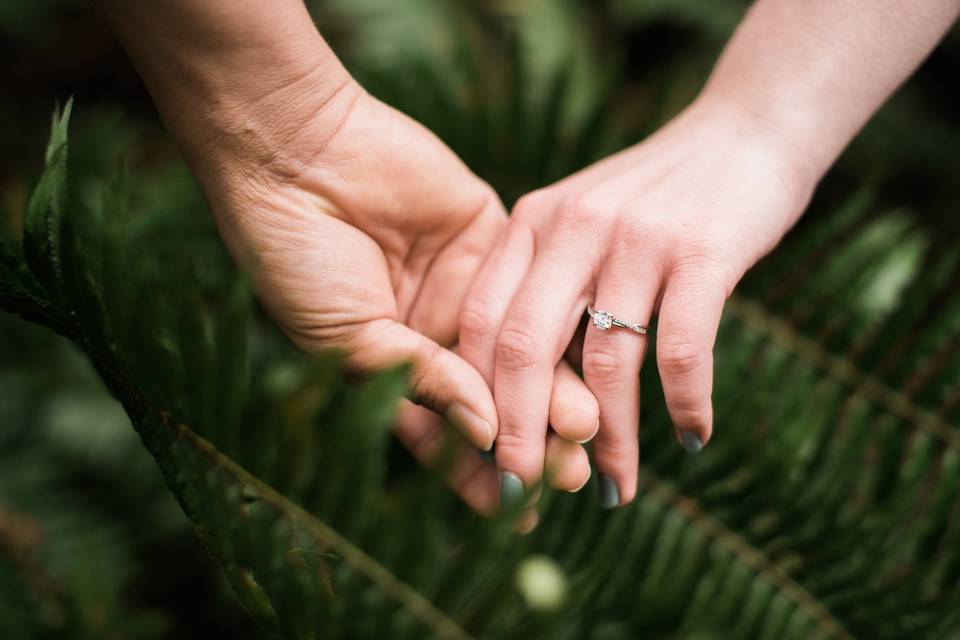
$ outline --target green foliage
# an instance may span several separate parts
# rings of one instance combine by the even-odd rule
[[[0,628],[6,638],[44,638],[167,637],[177,624],[146,594],[170,582],[154,572],[163,555],[175,549],[188,550],[179,557],[182,572],[175,580],[196,580],[196,594],[219,590],[205,575],[210,563],[189,544],[195,538],[119,405],[104,394],[86,359],[39,327],[30,327],[3,315],[0,326],[5,341],[0,349],[0,461]],[[32,357],[29,365],[19,360],[27,353]],[[229,621],[221,618],[222,627],[229,628]]]
[[[938,219],[888,204],[880,179],[821,198],[780,249],[751,273],[729,304],[716,348],[716,436],[698,457],[687,457],[674,441],[653,366],[645,368],[640,492],[635,504],[612,513],[601,511],[593,484],[578,495],[546,493],[540,527],[531,536],[515,537],[501,518],[487,522],[469,513],[446,491],[438,474],[421,471],[393,445],[388,430],[393,405],[406,389],[403,370],[356,385],[345,382],[334,359],[312,360],[294,352],[256,307],[246,284],[232,269],[203,210],[202,198],[180,167],[96,177],[66,171],[68,108],[54,117],[46,164],[24,218],[23,235],[0,242],[0,307],[58,331],[80,347],[122,407],[243,607],[266,637],[707,638],[954,637],[960,627],[960,370],[958,365],[960,254]],[[506,18],[462,4],[416,3],[447,29],[438,43],[397,26],[381,1],[327,4],[316,13],[321,24],[335,24],[352,11],[367,11],[347,40],[364,43],[392,23],[398,51],[352,56],[353,69],[379,94],[432,127],[508,198],[555,179],[657,127],[696,82],[689,73],[661,99],[623,103],[625,65],[600,74],[597,64],[617,59],[581,27],[591,13],[570,3],[542,3],[541,14]],[[0,523],[24,522],[5,513],[30,513],[51,541],[11,553],[9,530],[0,525],[0,625],[28,637],[160,636],[166,624],[154,611],[123,599],[134,549],[116,527],[63,498],[36,509],[35,496],[60,495],[72,475],[58,473],[33,481],[30,471],[75,458],[83,442],[92,468],[126,469],[108,484],[134,506],[122,521],[160,522],[148,515],[163,502],[151,483],[128,480],[142,467],[115,429],[91,447],[94,431],[53,429],[35,443],[24,427],[0,433],[0,451],[34,452],[0,471]],[[672,16],[712,34],[731,20],[688,3],[613,3],[624,25]],[[524,577],[546,561],[546,580],[565,581],[565,598],[546,611]],[[88,566],[55,544],[85,536],[102,535]],[[12,399],[47,393],[57,381],[38,386],[7,374]],[[576,63],[535,43],[565,39],[584,43]],[[21,421],[25,408],[7,399],[7,424]],[[545,37],[532,22],[559,30]]]

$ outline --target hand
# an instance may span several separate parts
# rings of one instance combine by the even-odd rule
[[[507,233],[478,276],[461,316],[461,353],[493,384],[500,422],[496,453],[499,469],[519,474],[525,483],[535,482],[542,467],[552,372],[570,345],[588,304],[644,326],[659,311],[656,339],[657,358],[667,404],[679,440],[689,452],[697,450],[710,439],[712,427],[712,349],[724,302],[746,269],[775,245],[802,210],[814,185],[804,182],[771,132],[723,105],[705,102],[696,104],[647,141],[596,164],[556,184],[525,196],[516,206]],[[638,466],[639,372],[650,337],[615,328],[603,332],[588,324],[583,342],[582,363],[585,381],[600,404],[600,429],[593,448],[605,506],[615,506],[634,499]]]
[[[463,316],[464,354],[496,388],[500,423],[499,465],[530,486],[543,470],[547,413],[556,432],[573,441],[593,433],[596,406],[561,363],[553,370],[590,299],[602,308],[639,322],[661,307],[658,355],[670,412],[690,449],[710,438],[710,349],[724,298],[746,268],[770,248],[799,213],[815,182],[872,112],[924,57],[957,18],[960,2],[893,3],[883,11],[864,13],[858,4],[825,0],[803,4],[766,0],[753,7],[725,51],[703,93],[724,99],[701,102],[651,140],[523,200],[507,238],[489,263]],[[226,242],[236,256],[257,262],[255,281],[267,306],[295,341],[308,348],[340,347],[359,370],[402,359],[414,361],[419,399],[453,417],[477,444],[497,434],[497,416],[476,372],[440,346],[457,333],[451,315],[502,215],[494,197],[442,144],[418,126],[358,91],[298,0],[238,4],[183,0],[159,3],[95,0],[136,65],[207,193]],[[615,330],[601,335],[590,327],[583,353],[588,380],[605,404],[596,452],[608,504],[624,503],[635,493],[637,374],[646,339]],[[557,409],[567,399],[576,410]],[[746,105],[737,112],[723,103]]]
[[[296,345],[310,352],[336,350],[345,354],[348,367],[363,374],[404,362],[413,363],[412,398],[454,422],[476,449],[490,449],[497,432],[497,414],[488,385],[474,368],[449,349],[457,340],[459,311],[476,271],[506,224],[506,215],[496,194],[425,128],[373,98],[350,80],[303,120],[289,119],[284,134],[270,133],[271,144],[251,155],[241,140],[220,138],[205,147],[215,154],[230,151],[226,158],[200,161],[200,174],[224,239],[236,258],[253,266],[254,284],[265,306]],[[553,409],[555,435],[541,434],[540,448],[547,444],[557,473],[552,484],[566,490],[577,490],[589,478],[589,463],[582,447],[574,442],[594,435],[598,422],[596,401],[569,367],[561,364],[550,377],[556,391]],[[473,508],[486,513],[496,509],[497,475],[472,446],[464,449],[451,472],[451,483]],[[428,462],[441,449],[442,421],[406,405],[398,423],[397,433],[418,457]]]

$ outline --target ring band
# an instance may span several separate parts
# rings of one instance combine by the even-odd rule
[[[644,325],[628,322],[620,319],[605,311],[595,309],[588,305],[587,310],[587,314],[591,317],[594,327],[601,331],[605,331],[614,326],[631,330],[641,335],[648,334],[648,327]]]

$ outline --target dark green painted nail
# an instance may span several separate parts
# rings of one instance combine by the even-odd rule
[[[699,435],[693,432],[683,431],[681,434],[682,445],[688,454],[694,454],[700,451],[703,447],[703,443]]]
[[[500,475],[501,484],[500,485],[500,497],[501,507],[508,507],[513,506],[522,500],[525,492],[522,480],[517,474],[507,471],[502,471]]]
[[[620,503],[620,494],[619,489],[615,481],[610,477],[606,475],[599,475],[600,501],[600,506],[605,509],[611,509],[617,507]]]

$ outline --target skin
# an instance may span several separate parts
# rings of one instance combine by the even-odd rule
[[[461,318],[461,353],[493,384],[500,424],[496,453],[498,466],[532,484],[542,468],[552,369],[579,340],[577,329],[588,303],[631,322],[646,324],[657,314],[656,356],[667,404],[680,442],[683,432],[705,444],[712,435],[712,351],[724,302],[746,270],[773,247],[801,214],[820,177],[874,111],[921,62],[960,14],[958,0],[909,1],[905,0],[761,0],[753,6],[725,50],[703,92],[691,106],[651,138],[555,184],[529,194],[516,205],[507,234],[485,264],[465,304]],[[635,498],[638,465],[639,371],[651,339],[618,328],[603,332],[589,325],[581,341],[584,378],[600,404],[600,429],[593,448],[597,470],[617,483],[621,505]]]
[[[621,505],[636,496],[639,369],[651,339],[620,330],[576,332],[588,302],[633,322],[646,323],[657,313],[656,355],[670,413],[677,429],[708,443],[712,430],[712,348],[724,301],[747,269],[772,248],[800,215],[819,179],[865,121],[926,56],[960,13],[959,0],[760,0],[749,10],[697,101],[652,138],[520,200],[506,234],[504,213],[492,191],[425,129],[365,94],[347,74],[314,28],[299,0],[215,2],[190,0],[149,3],[97,0],[148,85],[165,120],[203,186],[226,244],[238,261],[251,267],[260,296],[281,327],[305,350],[341,349],[352,367],[364,373],[404,359],[415,364],[414,399],[437,413],[409,404],[401,409],[397,434],[425,462],[434,459],[445,429],[437,414],[450,416],[473,445],[486,448],[495,437],[497,466],[533,487],[547,468],[561,488],[576,489],[590,475],[585,454],[577,443],[598,431],[594,448],[597,469],[616,483]],[[497,471],[465,446],[450,474],[451,484],[480,512],[496,509]],[[565,353],[584,364],[585,388],[563,362]],[[529,510],[521,526],[532,526],[536,515]]]
[[[474,509],[487,514],[497,509],[499,484],[496,468],[482,460],[478,450],[492,447],[499,421],[488,383],[456,351],[459,312],[472,279],[507,224],[506,213],[495,193],[424,127],[367,94],[343,68],[317,32],[300,1],[214,3],[198,0],[138,3],[105,0],[98,2],[147,84],[164,119],[201,184],[225,244],[237,262],[250,269],[260,300],[292,341],[307,352],[340,351],[352,371],[365,374],[407,361],[413,365],[411,401],[401,407],[395,432],[419,459],[430,464],[443,449],[448,431],[444,415],[464,436],[448,478],[451,484]],[[542,462],[557,470],[550,483],[561,490],[579,490],[591,474],[587,456],[580,443],[597,431],[599,409],[590,391],[566,363],[558,363],[553,373],[552,432],[543,434],[541,446],[551,453]],[[536,516],[527,512],[517,526],[528,530]]]

